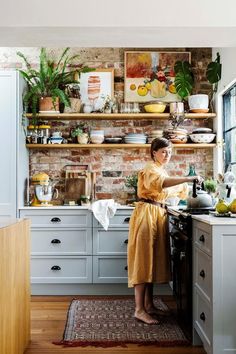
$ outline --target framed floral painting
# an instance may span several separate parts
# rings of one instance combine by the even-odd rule
[[[174,66],[177,61],[186,61],[191,62],[191,52],[167,52],[127,51],[125,54],[125,102],[146,102],[155,100],[169,102],[179,101],[180,97],[176,94],[175,83],[174,85],[175,77]]]
[[[97,69],[93,71],[85,73],[80,73],[80,91],[81,99],[82,103],[90,103],[95,109],[99,109],[102,105],[104,101],[104,99],[108,96],[113,99],[114,91],[114,71],[113,67],[108,69]]]

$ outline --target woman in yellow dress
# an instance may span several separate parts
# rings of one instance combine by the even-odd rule
[[[165,201],[170,197],[178,197],[182,199],[186,199],[188,192],[188,187],[187,182],[197,179],[199,183],[203,179],[199,176],[183,177],[169,177],[163,167],[169,162],[171,155],[171,143],[167,139],[161,138],[153,139],[151,146],[151,157],[153,161],[148,163],[139,173],[138,178],[138,195],[139,199],[133,212],[130,221],[128,249],[128,287],[134,287],[135,297],[135,318],[149,324],[159,324],[158,320],[151,316],[159,313],[153,302],[153,283],[167,283],[170,279],[169,239],[167,232],[167,215],[165,207]]]

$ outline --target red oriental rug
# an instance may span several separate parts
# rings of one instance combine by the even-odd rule
[[[106,347],[121,346],[125,347],[130,343],[141,345],[172,346],[185,346],[190,344],[184,335],[175,318],[171,313],[167,316],[159,316],[160,324],[156,325],[148,325],[134,319],[134,298],[126,299],[99,299],[73,300],[69,307],[64,335],[62,341],[53,343],[69,347],[85,346]],[[168,307],[158,297],[155,301],[156,307],[164,311],[168,311]]]

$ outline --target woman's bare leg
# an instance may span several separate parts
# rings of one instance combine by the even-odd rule
[[[135,318],[136,318],[148,324],[158,324],[159,322],[155,319],[150,316],[147,312],[145,308],[145,301],[146,285],[148,285],[144,283],[142,284],[137,284],[134,286],[135,294]]]
[[[146,283],[145,292],[144,304],[145,310],[148,314],[153,315],[168,315],[169,313],[169,311],[164,311],[155,307],[153,300],[153,283]]]

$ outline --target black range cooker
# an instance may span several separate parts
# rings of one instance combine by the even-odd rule
[[[168,209],[168,219],[171,250],[171,263],[172,269],[173,291],[177,306],[177,312],[178,320],[187,337],[191,342],[192,336],[192,219],[191,215],[209,214],[209,208],[196,209]]]

